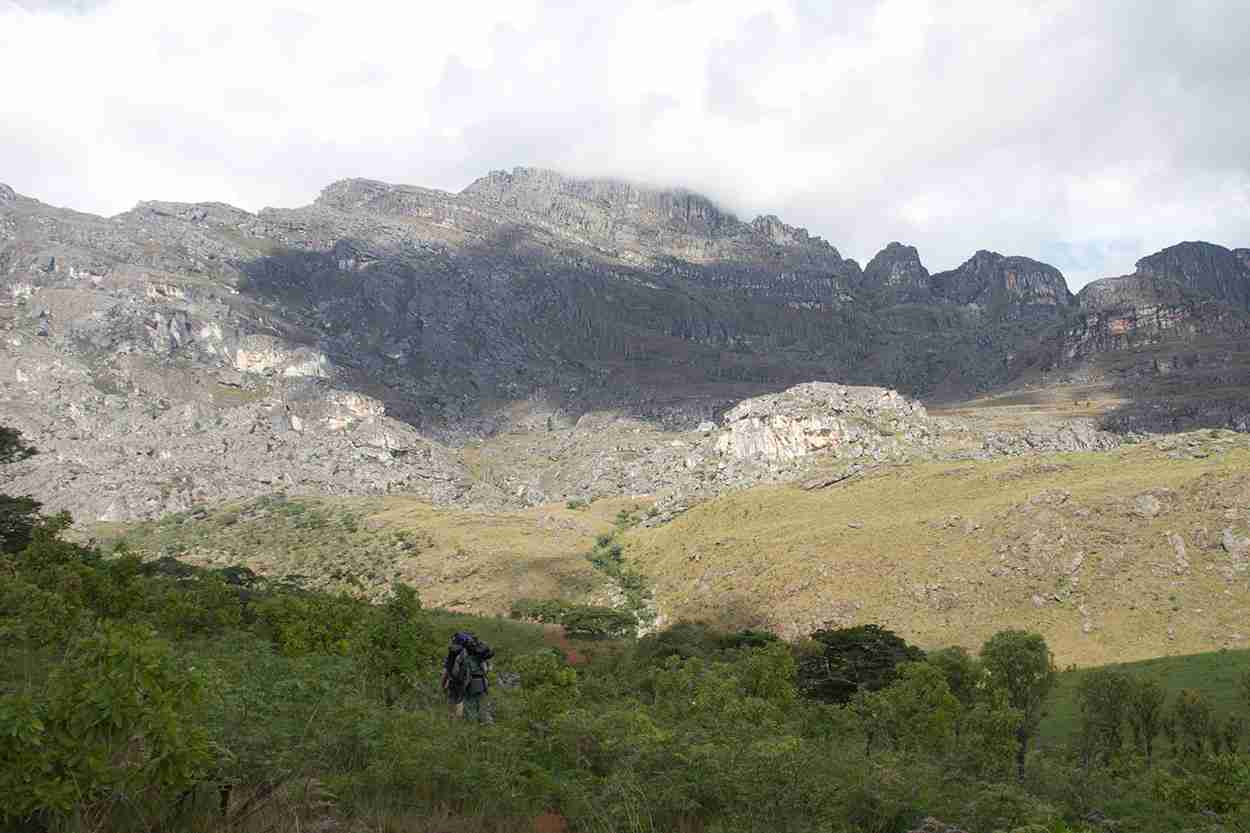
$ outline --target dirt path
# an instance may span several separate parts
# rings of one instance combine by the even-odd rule
[[[570,665],[578,665],[585,662],[586,658],[572,643],[568,638],[562,626],[558,625],[545,625],[544,630],[544,638],[547,644],[560,649],[565,654]]]

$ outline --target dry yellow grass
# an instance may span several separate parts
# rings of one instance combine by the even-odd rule
[[[1203,433],[1209,457],[1177,459],[1151,444],[1107,452],[981,462],[929,463],[889,468],[840,486],[809,492],[790,486],[763,487],[725,496],[694,508],[664,527],[630,533],[626,551],[654,581],[657,601],[668,620],[687,617],[766,625],[795,636],[823,624],[882,623],[926,648],[958,643],[974,649],[995,631],[1010,626],[1039,630],[1051,642],[1060,663],[1092,664],[1250,645],[1250,587],[1245,573],[1225,578],[1232,559],[1217,544],[1225,526],[1243,535],[1250,515],[1250,451],[1244,438],[1225,433],[1216,441]],[[1134,498],[1153,490],[1162,507],[1156,518],[1134,514]],[[1169,531],[1185,538],[1189,568],[1178,574]]]
[[[294,580],[305,586],[363,594],[375,599],[385,595],[391,582],[400,581],[416,587],[427,605],[481,614],[505,614],[517,597],[560,598],[601,603],[613,592],[609,582],[585,560],[596,536],[612,529],[618,512],[637,509],[647,502],[628,498],[598,500],[576,511],[560,503],[513,512],[486,513],[437,508],[414,497],[340,498],[294,495],[276,503],[266,499],[231,503],[139,524],[98,524],[89,532],[107,546],[120,539],[145,558],[171,554],[190,563],[215,567],[243,564],[268,578]]]
[[[420,529],[430,534],[434,543],[430,550],[397,561],[398,578],[417,587],[429,605],[478,613],[506,613],[515,598],[559,598],[602,602],[612,590],[602,575],[594,570],[585,557],[597,535],[610,531],[618,511],[638,508],[640,500],[623,498],[597,500],[582,509],[572,510],[562,505],[550,505],[513,512],[488,513],[438,509],[411,497],[385,497],[367,522],[385,529],[407,530]]]

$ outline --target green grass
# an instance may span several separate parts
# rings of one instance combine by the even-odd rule
[[[531,652],[547,645],[544,626],[498,617],[477,616],[438,609],[429,610],[429,621],[435,633],[445,633],[449,640],[451,635],[459,631],[470,631],[492,647],[505,667],[509,658]]]
[[[1183,688],[1199,690],[1220,718],[1245,710],[1246,706],[1239,700],[1241,676],[1250,671],[1250,650],[1223,650],[1183,656],[1172,656],[1106,666],[1139,678],[1154,678],[1167,692],[1169,704]],[[1045,716],[1039,730],[1039,740],[1044,745],[1063,745],[1072,735],[1079,725],[1079,711],[1076,692],[1081,680],[1091,669],[1076,669],[1061,672],[1049,699]],[[1167,745],[1161,743],[1159,747],[1162,751]]]

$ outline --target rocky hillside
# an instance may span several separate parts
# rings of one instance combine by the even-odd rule
[[[636,529],[626,537],[625,556],[654,581],[656,603],[666,620],[703,619],[770,629],[794,637],[818,628],[878,622],[925,646],[960,644],[972,649],[1006,623],[1043,633],[1060,663],[1091,664],[1250,646],[1246,615],[1250,597],[1250,445],[1243,434],[1204,431],[1106,451],[1039,457],[886,466],[814,489],[795,484],[762,486],[708,500],[661,527]]]
[[[198,501],[291,488],[333,495],[409,492],[442,503],[483,506],[528,505],[611,489],[681,496],[707,494],[777,475],[768,450],[793,448],[795,434],[855,439],[873,405],[856,402],[859,423],[830,427],[839,391],[875,386],[948,399],[1003,384],[1038,367],[1073,365],[1088,353],[1137,347],[1115,335],[1126,302],[1134,321],[1185,314],[1199,331],[1244,332],[1246,253],[1166,253],[1143,260],[1138,283],[1116,295],[1118,307],[1077,308],[1060,273],[1044,263],[982,251],[952,271],[930,275],[914,248],[892,243],[862,270],[829,243],[770,215],[742,221],[698,194],[521,168],[487,175],[457,194],[357,179],[333,183],[308,207],[247,212],[226,205],[145,202],[116,217],[102,218],[53,207],[0,187],[0,419],[21,429],[45,454],[7,475],[51,505],[98,518],[141,517],[185,508]],[[837,380],[853,387],[815,387],[823,416],[812,415],[794,390],[782,397],[789,416],[750,417],[775,435],[717,425],[723,417],[770,405],[738,405],[813,381]],[[1181,301],[1147,312],[1145,281],[1160,298],[1182,285]],[[725,430],[737,438],[716,449]]]

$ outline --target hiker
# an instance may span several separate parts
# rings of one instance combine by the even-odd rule
[[[488,688],[487,677],[494,652],[488,645],[467,632],[457,632],[452,638],[442,675],[441,685],[447,693],[451,716],[484,723],[486,719],[483,708],[483,701]]]

